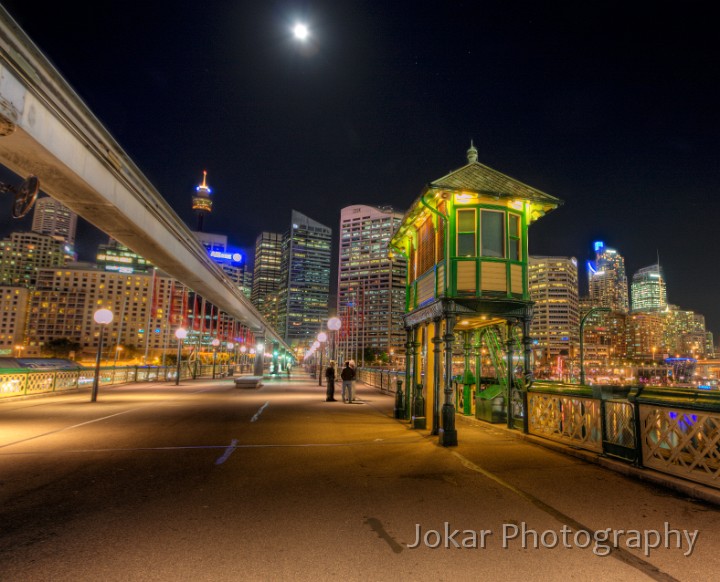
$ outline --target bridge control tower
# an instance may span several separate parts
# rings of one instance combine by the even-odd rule
[[[203,228],[204,216],[212,211],[212,205],[213,203],[210,197],[212,191],[206,182],[207,171],[203,170],[203,180],[201,184],[196,187],[196,193],[192,199],[193,204],[192,208],[197,214],[197,231],[202,232]]]

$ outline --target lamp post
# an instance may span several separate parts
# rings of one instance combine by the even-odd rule
[[[585,385],[584,358],[584,325],[589,316],[595,313],[604,312],[610,312],[610,309],[606,307],[592,307],[581,319],[579,331],[580,353],[580,384]]]
[[[327,327],[332,333],[331,340],[332,338],[331,355],[331,359],[334,360],[336,359],[336,348],[337,342],[336,340],[337,332],[341,327],[342,323],[339,317],[333,317],[328,320]]]
[[[232,342],[227,342],[226,347],[228,354],[228,365],[229,375],[234,375],[235,369],[235,344]]]
[[[215,338],[216,339],[213,339],[211,343],[213,347],[213,362],[212,375],[212,379],[215,379],[216,375],[217,348],[220,344],[220,343],[219,339]]]
[[[16,358],[20,358],[22,354],[22,351],[26,348],[22,345],[17,345],[15,346],[16,354]]]
[[[248,348],[244,345],[243,344],[240,348],[241,355],[240,360],[240,372],[243,373],[244,371],[245,366],[246,354]]]
[[[117,346],[115,351],[114,366],[115,367],[117,366],[118,358],[120,353],[124,348],[121,346]]]
[[[113,313],[108,309],[102,309],[96,310],[93,317],[95,322],[100,325],[99,344],[96,359],[96,363],[93,382],[91,398],[91,402],[96,402],[99,384],[100,363],[102,355],[104,332],[105,327],[113,321]]]
[[[327,334],[323,332],[319,332],[317,336],[317,340],[320,344],[320,358],[318,378],[318,385],[322,387],[322,372],[323,374],[322,365],[322,361],[324,348],[324,344],[327,340]]]
[[[187,336],[188,333],[186,329],[181,327],[175,331],[175,336],[177,340],[177,362],[176,373],[175,386],[179,385],[181,365],[182,345],[183,341]]]

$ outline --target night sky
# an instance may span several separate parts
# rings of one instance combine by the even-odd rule
[[[426,184],[465,164],[465,152],[473,138],[480,162],[561,199],[564,205],[531,227],[530,253],[591,258],[592,241],[602,240],[625,256],[628,275],[660,258],[668,282],[668,301],[706,315],[709,330],[720,333],[717,221],[720,216],[720,88],[716,24],[711,2],[585,2],[323,1],[96,2],[70,1],[39,5],[25,0],[6,0],[3,4],[182,218],[195,228],[190,199],[206,168],[214,196],[214,213],[205,220],[205,231],[227,234],[231,244],[250,250],[260,230],[284,231],[293,208],[337,230],[340,208],[352,204],[391,204],[404,211]],[[88,260],[104,237],[86,225],[80,228],[80,257]],[[289,33],[297,19],[311,28],[312,42],[301,46]],[[2,233],[18,227],[2,208]],[[587,286],[581,269],[581,292]]]

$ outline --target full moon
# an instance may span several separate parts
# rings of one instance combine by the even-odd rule
[[[308,28],[305,24],[299,23],[294,26],[293,31],[295,38],[302,41],[306,40],[309,34]]]

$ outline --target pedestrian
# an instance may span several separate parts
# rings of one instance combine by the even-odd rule
[[[357,366],[355,360],[351,359],[349,361],[349,365],[353,372],[353,377],[351,382],[350,391],[351,401],[355,401],[355,384],[357,376]]]
[[[331,360],[328,366],[325,371],[326,383],[326,402],[335,402],[334,394],[335,374],[335,361]]]
[[[346,361],[343,370],[341,371],[342,387],[342,398],[344,403],[351,403],[353,399],[353,382],[355,378],[355,370],[350,365],[350,361]]]

